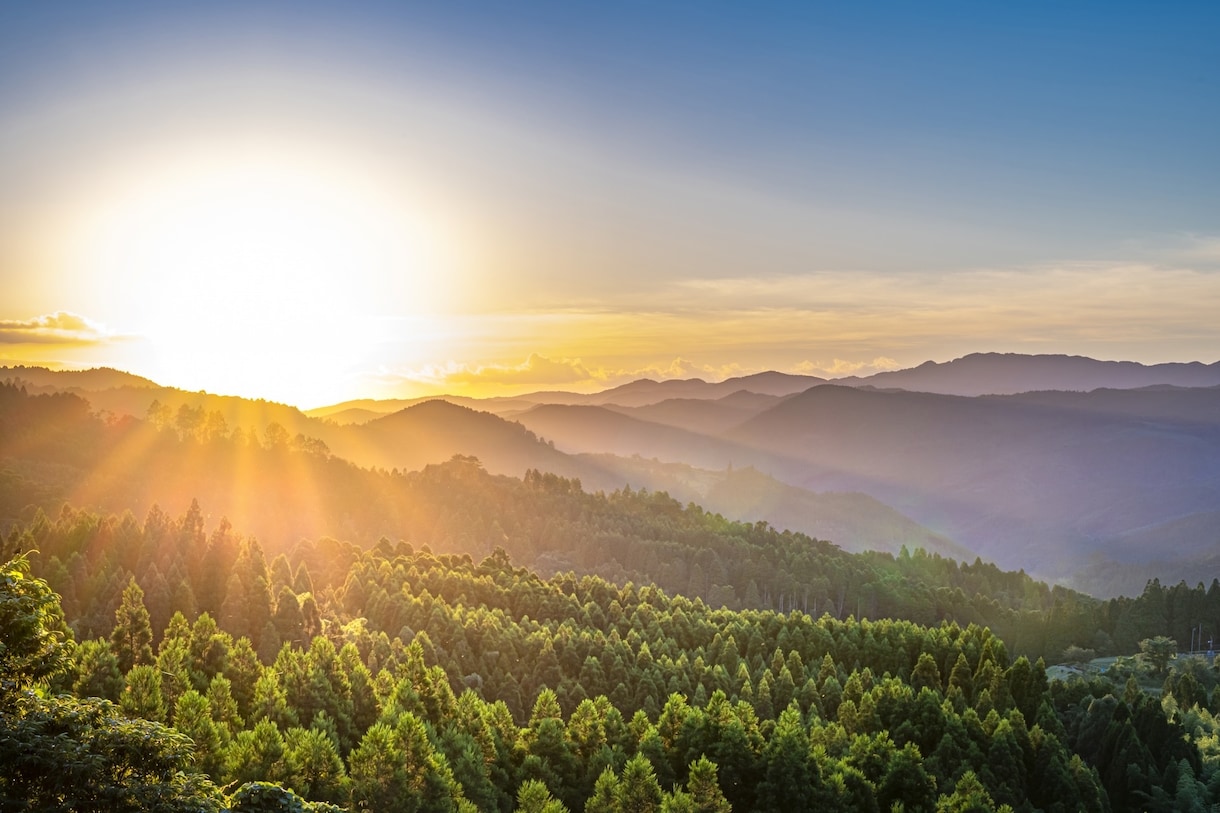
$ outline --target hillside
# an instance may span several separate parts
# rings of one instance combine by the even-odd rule
[[[643,420],[709,435],[716,435],[741,423],[777,403],[781,397],[740,390],[733,394],[715,399],[675,398],[640,407],[626,407],[607,403],[606,408]]]
[[[822,473],[790,481],[807,487],[866,491],[918,521],[1004,564],[1040,570],[1077,562],[1094,553],[1108,555],[1110,543],[1133,530],[1211,510],[1220,502],[1220,415],[1210,423],[1168,420],[1163,407],[1150,419],[1133,412],[1089,408],[1089,395],[1057,395],[1055,404],[1025,402],[1022,396],[975,398],[824,386],[787,400],[724,435],[728,439],[775,454],[801,458]],[[1124,555],[1153,559],[1160,551],[1126,549]],[[1209,389],[1203,398],[1220,398]]]
[[[63,391],[92,392],[123,387],[152,388],[159,385],[143,377],[107,367],[76,370],[55,370],[37,366],[0,366],[0,381],[22,382],[32,391]]]
[[[1038,390],[1011,395],[965,396],[825,384],[784,396],[740,390],[742,384],[781,389],[806,383],[797,377],[765,376],[721,382],[737,389],[713,399],[715,385],[700,381],[638,382],[577,400],[603,399],[606,405],[533,403],[529,399],[556,393],[493,401],[510,420],[440,400],[419,403],[383,418],[347,425],[307,416],[291,407],[166,389],[122,387],[88,394],[97,409],[143,417],[154,399],[166,407],[159,423],[218,412],[222,431],[240,428],[261,438],[272,422],[285,428],[290,439],[314,440],[359,466],[410,470],[460,454],[478,457],[490,471],[519,476],[529,467],[580,479],[590,489],[614,490],[627,484],[675,493],[733,518],[766,520],[780,527],[835,533],[852,549],[852,538],[887,551],[924,533],[1006,565],[1066,581],[1075,575],[1103,595],[1138,592],[1149,576],[1185,573],[1213,548],[1215,524],[1209,517],[1220,502],[1220,387],[1182,387],[1163,383],[1130,389]],[[979,355],[924,370],[944,380],[974,380],[980,390],[1007,374],[1014,385],[1059,384],[1078,371],[1077,387],[1103,380],[1122,385],[1210,374],[1214,365],[1129,365],[1075,358]],[[826,524],[808,494],[861,493],[876,501],[840,531]],[[773,483],[755,498],[712,488],[719,472],[752,468],[799,492],[787,496]],[[912,537],[892,525],[889,539],[878,539],[877,530],[887,525],[868,516],[880,503],[925,528]],[[657,464],[642,466],[610,459],[580,459],[579,455],[639,457]],[[1107,586],[1097,580],[1100,572],[1130,574]],[[1168,564],[1166,571],[1140,571],[1138,564]],[[701,472],[666,469],[664,464],[684,464]]]
[[[260,441],[238,431],[227,437],[191,435],[136,419],[108,422],[90,414],[87,402],[69,394],[30,396],[7,386],[0,388],[0,530],[39,507],[53,514],[65,500],[104,511],[132,510],[142,517],[158,504],[177,511],[195,501],[264,539],[270,550],[282,549],[301,537],[331,536],[370,545],[383,536],[426,542],[438,550],[488,554],[498,544],[532,566],[587,570],[625,579],[638,577],[697,595],[718,591],[722,601],[739,602],[754,591],[776,602],[795,600],[794,565],[772,562],[781,549],[748,552],[725,541],[727,562],[712,556],[701,560],[702,577],[692,578],[691,563],[676,564],[672,555],[683,538],[663,523],[637,539],[625,529],[614,500],[637,500],[660,517],[685,514],[682,504],[661,493],[626,489],[591,494],[586,483],[530,469],[525,479],[497,477],[472,456],[452,456],[442,465],[426,465],[417,472],[361,469],[308,439],[279,436]],[[445,427],[498,449],[515,444],[546,462],[568,465],[618,483],[637,474],[596,458],[562,456],[517,425],[441,402],[400,412],[385,431],[408,432],[398,439],[410,444],[414,432],[442,434]],[[946,544],[894,514],[875,515],[876,504],[866,504],[853,539],[877,538],[898,528],[912,544],[926,537],[936,551]],[[850,511],[830,497],[826,519],[852,527]],[[748,527],[777,544],[782,537],[752,517]],[[689,532],[718,534],[723,517]],[[810,549],[839,551],[830,544],[802,537]],[[827,585],[825,569],[807,574],[811,584]],[[811,508],[819,508],[817,495],[800,495]],[[802,601],[825,601],[826,594],[806,593]],[[437,414],[446,421],[415,423],[418,418]],[[560,511],[554,503],[558,498],[570,504]],[[639,479],[661,480],[655,473]]]
[[[535,433],[555,443],[556,447],[572,453],[603,453],[625,456],[639,455],[674,462],[684,462],[700,468],[722,469],[732,465],[766,465],[773,456],[746,445],[714,437],[675,425],[665,425],[637,418],[606,407],[569,405],[541,405],[516,416],[515,420]]]
[[[815,538],[831,540],[846,551],[861,552],[870,550],[898,554],[902,548],[918,549],[964,561],[974,559],[976,554],[947,538],[934,533],[893,509],[863,493],[813,492],[786,484],[751,467],[733,468],[715,471],[635,456],[630,458],[595,454],[597,464],[635,486],[664,491],[679,501],[698,504],[734,520],[748,521],[765,520],[776,528],[797,531]]]

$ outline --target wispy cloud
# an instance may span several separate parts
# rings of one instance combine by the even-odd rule
[[[668,362],[660,362],[635,366],[594,366],[578,358],[550,358],[533,352],[525,361],[517,364],[494,363],[482,364],[447,363],[380,375],[381,385],[404,384],[423,387],[435,391],[470,392],[505,388],[520,392],[529,389],[556,387],[579,391],[601,389],[643,378],[659,379],[698,378],[715,381],[760,371],[737,364],[703,364],[679,356]]]
[[[836,358],[832,362],[816,361],[803,361],[793,366],[790,371],[796,373],[829,377],[839,377],[855,375],[868,375],[878,372],[900,369],[903,365],[891,358],[881,356],[869,361],[852,361]]]
[[[33,344],[82,345],[101,344],[120,338],[103,324],[68,311],[58,311],[26,320],[0,320],[0,344]]]
[[[429,365],[419,369],[397,372],[393,377],[410,382],[435,387],[454,387],[462,389],[481,386],[555,386],[576,384],[596,379],[599,373],[590,370],[578,359],[553,359],[535,353],[519,364],[471,364],[451,362],[443,365]]]

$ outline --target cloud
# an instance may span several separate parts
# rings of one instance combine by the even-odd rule
[[[101,344],[114,340],[117,336],[102,324],[68,311],[59,311],[26,320],[0,320],[0,344],[41,344],[78,345]]]
[[[869,361],[850,361],[836,358],[830,363],[819,361],[802,361],[792,368],[793,372],[810,375],[817,375],[827,377],[842,377],[862,373],[867,375],[872,373],[900,369],[902,365],[892,358],[881,356]]]
[[[551,359],[533,352],[524,362],[516,365],[494,364],[475,365],[452,363],[445,365],[430,365],[421,369],[404,372],[400,377],[410,381],[436,386],[451,386],[464,388],[487,385],[506,386],[546,386],[579,384],[598,378],[598,373],[590,370],[578,359]]]
[[[754,369],[747,369],[736,363],[718,365],[701,363],[678,357],[667,363],[660,362],[632,369],[621,369],[610,372],[600,370],[602,378],[618,381],[648,378],[663,380],[674,379],[702,378],[706,380],[717,381],[758,371]]]
[[[759,371],[735,363],[722,365],[702,364],[679,356],[668,362],[659,362],[637,366],[591,366],[579,358],[550,358],[533,352],[521,364],[466,364],[454,362],[392,373],[383,370],[379,384],[392,388],[405,383],[434,392],[486,392],[486,387],[520,392],[556,386],[571,391],[596,391],[643,378],[662,380],[696,378],[715,381]]]

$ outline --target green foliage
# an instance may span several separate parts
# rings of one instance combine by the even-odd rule
[[[340,813],[344,808],[324,802],[311,802],[303,800],[291,791],[273,783],[261,782],[251,782],[241,785],[229,798],[229,810],[233,813]]]
[[[1141,657],[1149,664],[1157,675],[1162,676],[1166,674],[1169,661],[1176,656],[1178,649],[1176,641],[1166,636],[1157,636],[1152,638],[1142,640],[1139,644]]]
[[[190,771],[191,743],[177,731],[144,719],[125,719],[114,705],[105,700],[44,697],[33,689],[37,682],[52,676],[65,664],[67,647],[62,638],[58,601],[45,582],[29,577],[26,559],[19,557],[5,564],[0,572],[0,689],[0,794],[5,810],[83,810],[180,812],[220,810],[219,795],[208,778]]]
[[[115,622],[110,639],[121,672],[128,673],[134,666],[150,664],[154,661],[151,647],[152,633],[149,614],[143,602],[144,592],[133,576],[124,590],[121,603],[115,614]]]
[[[324,731],[315,728],[307,729],[296,727],[289,730],[285,737],[285,760],[284,783],[307,799],[341,804],[347,800],[349,793],[348,782],[344,765],[334,741]]]
[[[258,548],[224,527],[211,534],[190,513],[180,521],[150,515],[144,534],[187,534],[205,553],[171,552],[159,568],[178,571],[207,601],[225,603],[224,580],[244,597],[271,594],[258,585],[278,585],[278,605],[268,609],[259,647],[205,615],[171,617],[154,663],[131,669],[123,696],[128,714],[159,718],[167,707],[177,728],[191,737],[181,755],[223,783],[276,782],[242,803],[305,805],[315,802],[388,811],[542,809],[707,811],[785,809],[955,809],[1138,810],[1178,798],[1217,802],[1209,739],[1217,733],[1205,709],[1210,666],[1181,660],[1167,681],[1164,706],[1137,693],[1120,701],[1111,684],[1048,684],[1043,663],[1015,657],[991,629],[980,625],[810,616],[798,609],[714,609],[698,597],[672,596],[650,584],[617,584],[595,576],[561,573],[547,579],[514,566],[502,550],[482,560],[384,541],[367,552],[330,540],[304,542],[269,566]],[[318,635],[268,651],[297,599],[285,582],[304,565],[313,584]],[[104,555],[92,571],[56,567],[56,579],[88,573],[115,608],[129,573],[149,570],[138,554],[126,564]],[[67,541],[82,518],[67,511],[59,522],[36,525],[39,544],[71,558],[91,547]],[[106,653],[99,645],[79,650],[66,686],[98,685]],[[633,493],[618,497],[630,510],[667,503]],[[208,557],[228,564],[228,579],[215,580]],[[75,540],[97,539],[91,519]],[[554,499],[592,499],[570,488]],[[157,678],[161,676],[162,704],[150,701]],[[82,575],[76,601],[91,591]],[[688,509],[661,514],[672,524]]]
[[[9,703],[12,695],[23,688],[52,676],[61,669],[70,650],[64,644],[65,636],[62,630],[62,614],[57,598],[45,581],[30,577],[30,563],[26,556],[18,556],[0,567],[0,629],[4,633],[0,638],[0,703]]]
[[[72,672],[77,676],[72,685],[72,692],[79,697],[95,697],[117,702],[125,686],[123,676],[119,669],[119,662],[113,651],[109,642],[104,639],[97,639],[83,642],[76,647],[73,656]]]
[[[538,780],[528,780],[523,782],[517,793],[517,812],[522,813],[567,813],[568,808],[552,796],[545,784]]]

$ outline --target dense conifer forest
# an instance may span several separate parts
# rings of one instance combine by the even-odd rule
[[[1210,661],[1173,655],[1198,622],[1220,620],[1220,587],[1149,584],[1140,597],[1103,602],[983,563],[959,563],[923,552],[850,555],[828,542],[717,516],[659,493],[627,489],[589,493],[578,481],[532,470],[517,478],[490,475],[471,457],[408,473],[358,469],[306,439],[204,428],[210,421],[104,420],[73,396],[30,396],[8,385],[0,390],[5,523],[0,584],[0,796],[4,810],[497,810],[501,811],[950,810],[1205,810],[1220,800],[1217,672]],[[1135,652],[1101,678],[1051,681],[1046,663]],[[155,504],[139,517],[130,511],[167,480],[183,487],[217,483],[178,515]],[[210,513],[209,498],[229,507],[240,484],[249,515],[278,515],[268,536]],[[307,507],[337,531],[302,537],[283,530]],[[140,464],[104,467],[113,458]]]

